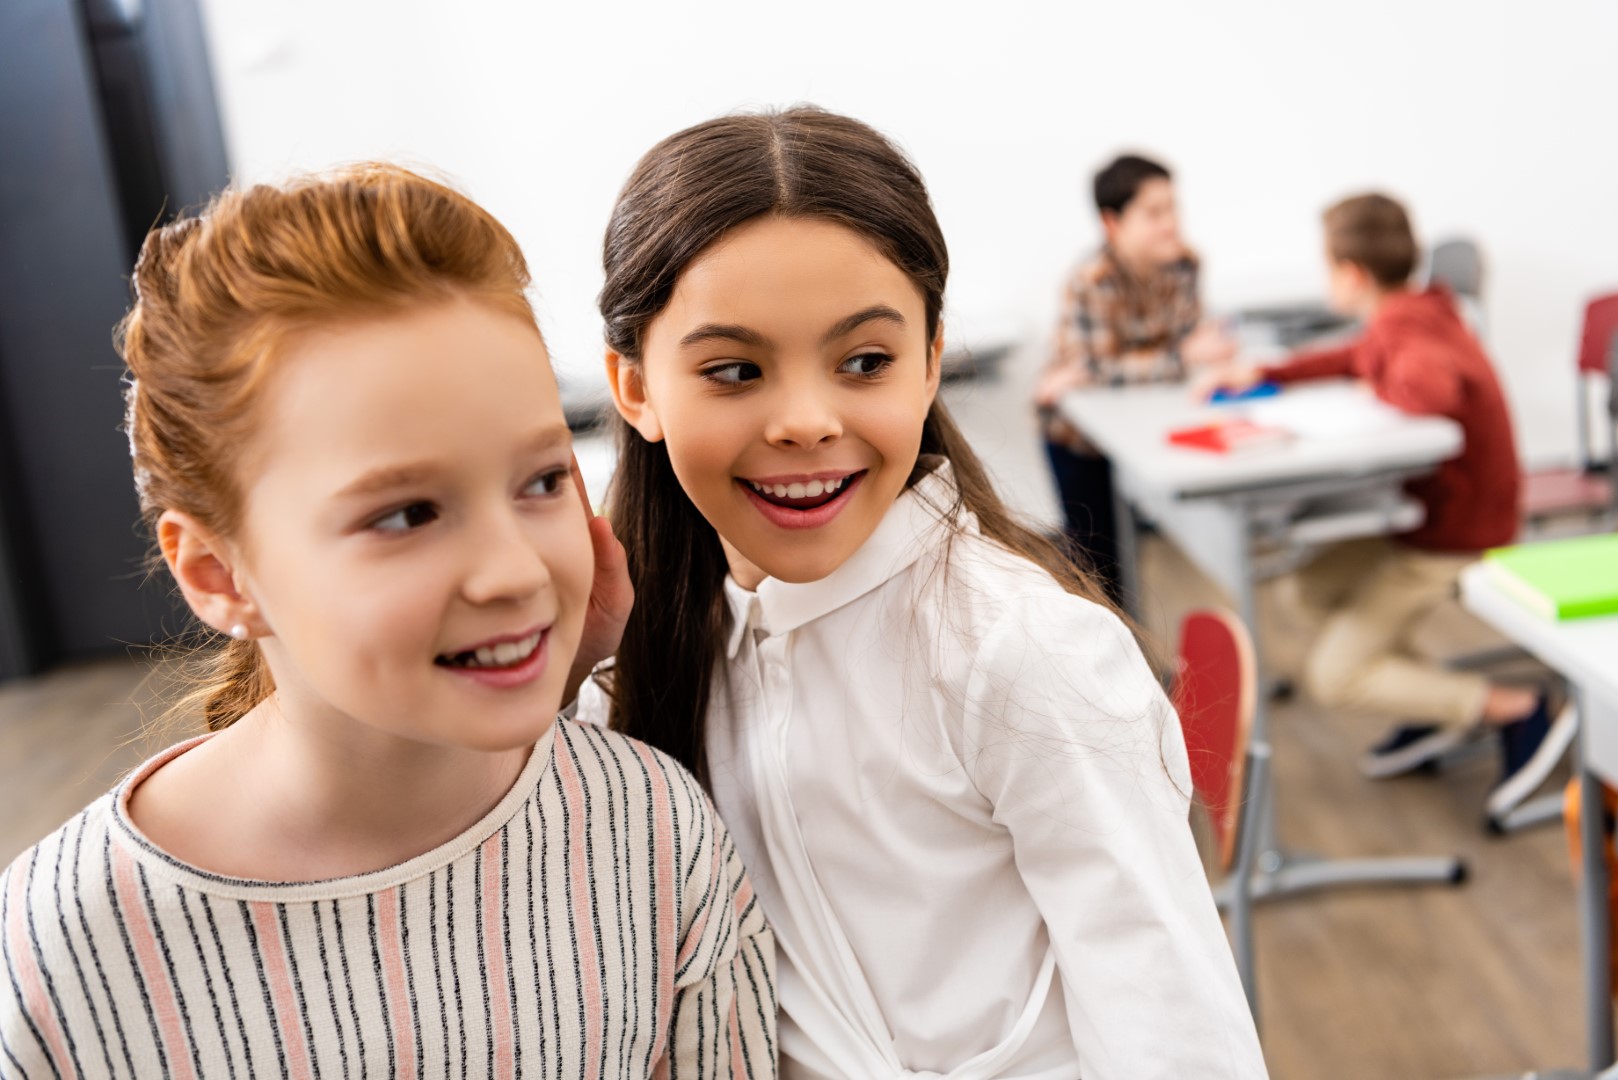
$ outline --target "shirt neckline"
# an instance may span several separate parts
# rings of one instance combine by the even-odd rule
[[[734,660],[755,613],[769,635],[786,634],[871,592],[910,567],[935,545],[958,501],[958,491],[949,461],[940,458],[931,470],[897,498],[869,538],[849,559],[827,576],[811,583],[790,583],[766,577],[754,592],[744,589],[728,574],[723,587],[732,618],[726,658]]]
[[[359,875],[294,882],[269,881],[218,874],[182,861],[156,845],[133,823],[126,808],[133,789],[163,765],[214,736],[210,732],[162,750],[123,780],[110,794],[115,837],[149,873],[177,885],[223,899],[278,903],[336,900],[382,892],[431,873],[470,853],[505,826],[528,800],[551,764],[558,727],[565,721],[558,717],[535,743],[521,773],[501,800],[475,823],[449,841],[404,862]]]

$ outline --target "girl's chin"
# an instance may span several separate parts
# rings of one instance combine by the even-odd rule
[[[442,730],[440,743],[447,748],[491,754],[507,753],[530,748],[550,730],[556,721],[557,708],[536,709],[531,712],[512,717],[503,722],[500,718],[485,716],[482,721]]]
[[[860,543],[834,542],[833,538],[824,536],[803,539],[796,543],[769,543],[767,539],[759,545],[762,549],[760,558],[755,560],[743,552],[743,556],[764,576],[789,584],[806,584],[821,580],[836,572],[859,548],[868,536],[860,538]]]

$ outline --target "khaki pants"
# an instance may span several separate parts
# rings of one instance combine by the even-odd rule
[[[1377,712],[1420,721],[1470,725],[1480,720],[1490,683],[1480,675],[1447,670],[1414,654],[1408,639],[1420,619],[1453,596],[1459,573],[1476,556],[1428,552],[1377,539],[1351,542],[1330,549],[1296,574],[1299,601],[1325,620],[1305,663],[1304,682],[1310,694],[1327,707]]]

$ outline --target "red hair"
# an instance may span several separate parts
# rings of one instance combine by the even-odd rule
[[[143,243],[133,276],[134,305],[117,330],[118,347],[129,369],[126,422],[143,520],[152,528],[166,510],[180,510],[214,533],[229,538],[240,523],[243,495],[236,480],[237,451],[252,430],[257,393],[290,338],[312,327],[357,318],[382,316],[459,296],[474,298],[534,324],[526,263],[511,233],[465,195],[395,165],[361,164],[276,185],[226,190],[198,213],[151,232]],[[227,640],[209,657],[201,687],[179,707],[199,706],[210,731],[228,726],[269,695],[275,687],[256,643]]]

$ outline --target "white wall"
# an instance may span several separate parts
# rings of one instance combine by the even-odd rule
[[[577,381],[599,380],[599,240],[614,194],[638,155],[664,134],[723,111],[808,100],[861,117],[896,137],[923,167],[952,248],[951,325],[969,337],[1044,332],[1064,269],[1096,236],[1086,194],[1089,171],[1121,147],[1157,153],[1177,168],[1189,236],[1205,255],[1207,297],[1214,305],[1314,295],[1322,288],[1317,213],[1334,197],[1375,186],[1407,199],[1425,236],[1464,232],[1479,238],[1489,259],[1487,328],[1518,414],[1525,454],[1536,461],[1571,454],[1572,355],[1583,300],[1618,283],[1618,0],[1364,0],[1334,4],[1247,0],[1173,2],[910,4],[834,0],[788,5],[708,3],[367,0],[204,0],[233,159],[244,180],[376,155],[431,165],[451,175],[512,227],[533,262],[544,323],[560,370]]]

